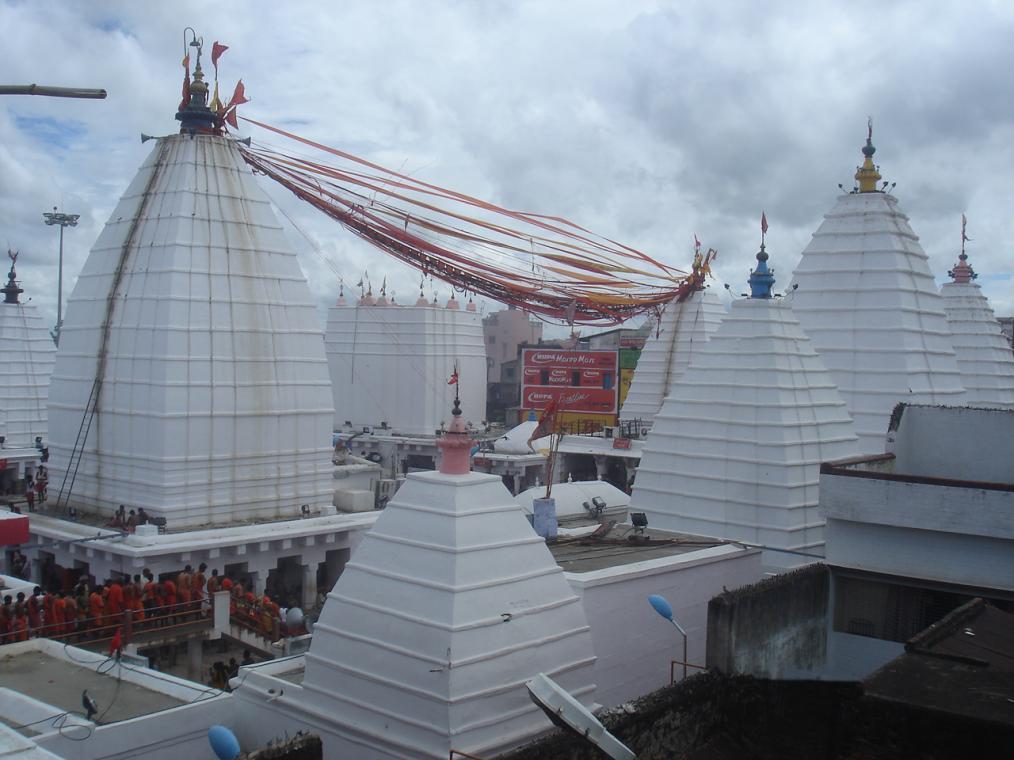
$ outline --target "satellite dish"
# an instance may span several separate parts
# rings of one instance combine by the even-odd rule
[[[586,739],[604,752],[614,760],[635,760],[636,755],[606,730],[594,715],[546,675],[541,673],[534,678],[524,683],[533,702],[538,705],[555,725],[573,732]]]

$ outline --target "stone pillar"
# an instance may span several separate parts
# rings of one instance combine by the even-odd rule
[[[303,597],[300,603],[303,607],[303,612],[313,609],[313,605],[317,603],[317,562],[307,562],[303,567]]]
[[[187,640],[187,677],[191,680],[200,683],[205,683],[205,675],[203,672],[203,638],[199,636],[194,636]]]
[[[263,595],[265,591],[267,572],[255,571],[250,572],[250,577],[252,585],[252,590],[255,595],[259,597]]]
[[[513,481],[514,485],[513,490],[513,495],[517,495],[521,490],[521,476],[518,472],[513,475]]]
[[[605,457],[595,456],[594,460],[596,468],[597,478],[600,481],[604,479],[608,470],[608,465]]]

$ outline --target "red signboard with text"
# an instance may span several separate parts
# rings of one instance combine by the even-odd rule
[[[543,410],[552,398],[557,398],[559,411],[611,414],[617,414],[618,356],[616,351],[588,351],[561,349],[528,348],[523,351],[523,364],[520,406],[525,410]]]

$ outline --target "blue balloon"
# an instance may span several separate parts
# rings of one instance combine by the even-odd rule
[[[221,725],[214,725],[209,728],[208,735],[209,742],[218,759],[221,760],[233,760],[240,755],[241,751],[240,745],[234,733],[228,728]]]
[[[673,617],[673,611],[669,602],[662,595],[649,595],[648,600],[657,613],[663,617],[671,621]]]

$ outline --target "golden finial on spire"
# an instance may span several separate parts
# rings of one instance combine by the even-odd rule
[[[877,192],[877,184],[881,179],[881,175],[878,170],[872,159],[876,149],[872,143],[872,118],[868,118],[868,136],[866,144],[861,150],[865,158],[863,165],[856,171],[855,178],[858,183],[860,193]]]

